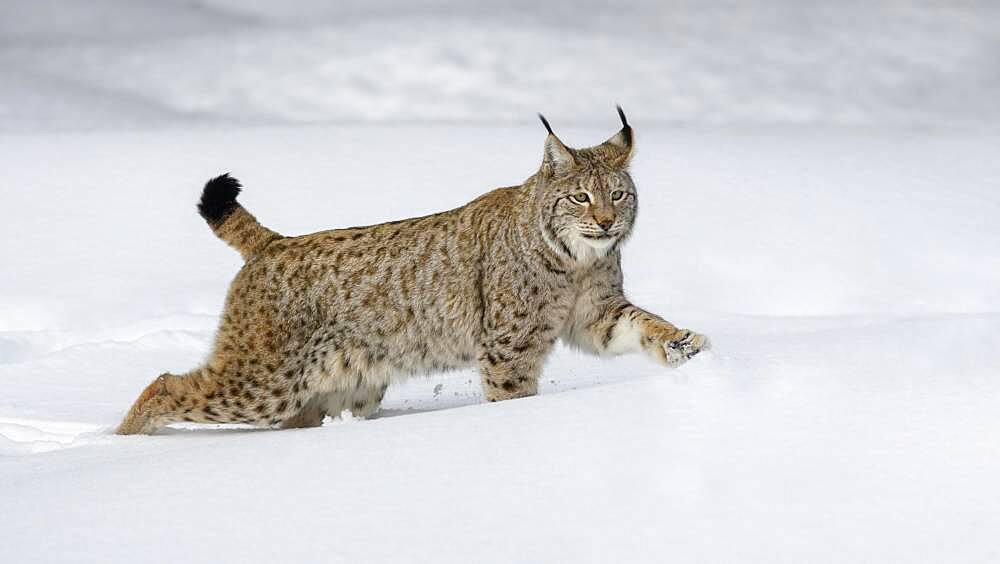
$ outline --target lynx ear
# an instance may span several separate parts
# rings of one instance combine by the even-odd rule
[[[625,114],[620,106],[616,106],[618,113],[624,127],[617,133],[606,141],[600,146],[607,159],[614,165],[623,168],[628,165],[634,153],[634,133],[626,118]]]
[[[576,164],[575,158],[569,148],[564,145],[553,132],[551,127],[545,117],[541,114],[538,115],[540,119],[548,132],[544,147],[543,167],[547,167],[552,173],[558,173],[565,172],[573,168]]]

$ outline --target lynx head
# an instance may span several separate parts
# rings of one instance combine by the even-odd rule
[[[544,156],[541,168],[536,178],[536,197],[539,225],[546,243],[556,252],[576,260],[585,262],[604,255],[619,246],[630,234],[637,211],[637,202],[635,188],[627,169],[634,150],[633,132],[619,106],[618,112],[624,127],[604,143],[589,148],[573,149],[565,146],[554,133],[545,118],[539,115],[549,133],[544,145]]]

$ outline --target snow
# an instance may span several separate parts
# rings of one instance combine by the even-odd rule
[[[716,349],[672,372],[641,356],[598,359],[560,348],[548,364],[538,398],[483,405],[474,372],[460,372],[420,379],[390,389],[381,417],[302,431],[173,429],[154,437],[122,438],[107,434],[144,384],[162,371],[192,367],[206,354],[227,282],[239,266],[239,256],[216,240],[193,211],[201,180],[229,168],[247,183],[243,202],[268,225],[285,233],[374,222],[456,205],[491,187],[518,182],[540,159],[541,127],[355,126],[3,135],[0,185],[31,187],[4,192],[1,364],[0,435],[2,561],[34,553],[46,530],[44,561],[206,560],[222,554],[252,562],[322,555],[334,561],[436,560],[537,561],[659,561],[665,554],[679,559],[977,561],[997,556],[1000,450],[996,446],[1000,353],[998,222],[996,135],[961,132],[638,128],[640,151],[634,167],[643,212],[625,258],[627,291],[637,302],[711,336]],[[604,129],[566,128],[568,143],[604,138]],[[38,167],[54,157],[59,167]]]
[[[0,55],[0,562],[266,562],[316,559],[335,562],[994,561],[1000,558],[1000,418],[1000,147],[995,2],[840,4],[821,7],[795,3],[581,3],[576,10],[508,4],[211,1],[191,2],[1,2]],[[623,103],[637,132],[636,178],[641,211],[624,259],[627,293],[635,302],[711,337],[714,349],[671,371],[640,355],[601,359],[560,347],[548,362],[538,397],[484,405],[474,371],[435,374],[391,387],[376,419],[332,419],[315,429],[281,431],[177,425],[151,437],[119,437],[110,433],[139,391],[157,374],[195,367],[208,351],[226,288],[241,258],[212,235],[193,208],[205,179],[229,170],[247,186],[240,200],[268,226],[287,235],[396,219],[457,207],[491,188],[519,183],[539,165],[544,135],[532,112],[543,110],[568,145],[595,144],[618,129],[612,102]]]
[[[73,126],[130,128],[208,120],[235,123],[299,123],[323,121],[519,121],[544,108],[557,126],[570,120],[595,124],[616,100],[648,122],[692,123],[902,125],[975,125],[1000,118],[1000,55],[997,50],[1000,4],[990,0],[933,3],[908,0],[850,1],[827,5],[791,0],[705,2],[700,0],[600,2],[590,0],[537,2],[520,0],[492,3],[436,0],[413,2],[203,0],[195,3],[148,0],[101,0],[83,4],[66,0],[2,0],[0,9],[17,17],[0,19],[0,72],[4,77],[0,100],[0,129],[16,130]]]

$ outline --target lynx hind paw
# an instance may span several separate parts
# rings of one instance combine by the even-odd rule
[[[666,364],[671,367],[675,367],[679,366],[700,352],[711,348],[710,340],[706,336],[684,329],[681,333],[681,337],[675,340],[663,343]]]

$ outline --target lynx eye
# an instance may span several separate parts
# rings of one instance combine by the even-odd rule
[[[622,199],[624,196],[624,191],[620,190],[616,190],[612,192],[611,196],[613,201],[617,201]]]
[[[580,192],[572,195],[572,199],[577,202],[582,204],[583,203],[587,203],[589,200],[589,195],[584,192]]]

